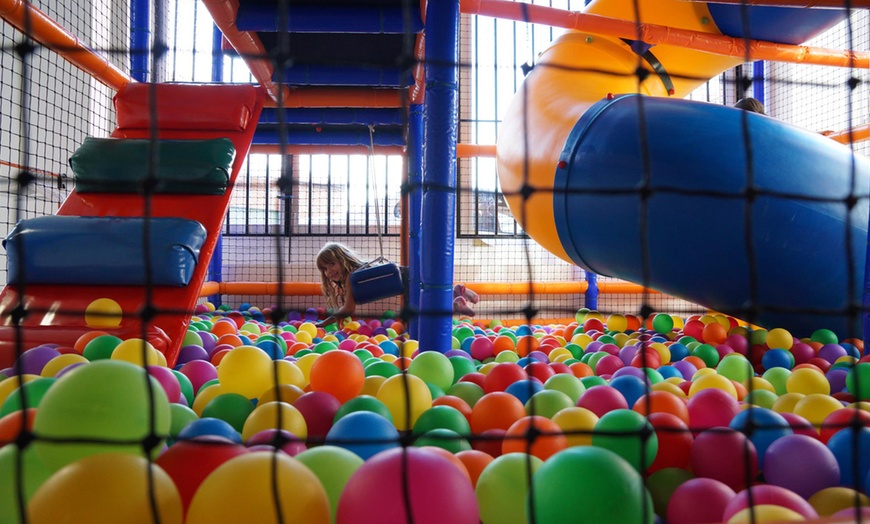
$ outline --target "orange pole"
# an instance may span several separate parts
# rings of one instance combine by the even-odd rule
[[[527,22],[640,41],[650,44],[672,45],[720,55],[745,59],[749,61],[762,60],[866,69],[870,67],[870,53],[785,44],[756,40],[749,40],[653,24],[642,23],[518,2],[502,0],[461,0],[460,7],[463,13]]]
[[[812,7],[829,8],[845,8],[845,0],[685,0],[692,2],[716,3],[721,4],[741,4],[763,6],[801,7],[814,8]],[[853,0],[849,3],[851,8],[870,8],[870,1],[866,0]]]
[[[415,47],[415,55],[416,63],[413,70],[413,74],[415,82],[411,90],[409,99],[411,104],[420,104],[424,103],[425,93],[425,38],[424,34],[418,34],[416,38]],[[421,9],[425,9],[425,4]]]
[[[333,154],[356,155],[369,155],[369,148],[361,145],[351,146],[327,145],[288,145],[283,147],[278,144],[253,144],[248,153],[257,154]],[[377,150],[378,154],[395,155],[400,155],[404,154],[404,148],[401,146],[379,146]]]
[[[457,145],[457,158],[482,157],[496,157],[496,145],[485,145],[475,144],[461,143]]]
[[[380,89],[344,87],[328,87],[306,88],[301,87],[288,89],[282,101],[282,106],[288,108],[324,108],[333,107],[356,108],[403,108],[402,98],[403,90],[395,89]],[[266,102],[265,107],[277,107],[277,102],[274,100]]]
[[[856,127],[850,130],[840,132],[828,135],[829,138],[843,144],[853,143],[863,141],[870,139],[870,124],[864,124],[864,125]]]
[[[572,282],[518,282],[514,283],[494,282],[466,282],[467,287],[482,295],[526,295],[532,293],[541,295],[546,294],[584,294],[588,287],[588,283],[584,281]],[[240,295],[277,295],[279,283],[261,282],[205,282],[200,292],[200,296],[207,296],[215,294]],[[598,282],[599,292],[605,294],[641,294],[646,293],[657,294],[658,292],[633,283],[623,282]],[[288,296],[322,296],[321,284],[317,282],[286,282],[281,284],[282,294]]]
[[[106,59],[85,46],[73,35],[37,8],[23,0],[0,0],[0,16],[17,29],[58,54],[73,65],[92,76],[100,82],[116,91],[135,80],[112,64]]]
[[[239,31],[236,25],[236,21],[239,4],[238,0],[201,0],[210,13],[215,23],[226,38],[247,64],[252,74],[265,89],[272,99],[277,101],[288,97],[289,89],[285,86],[280,86],[272,80],[274,70],[265,48],[256,33]]]

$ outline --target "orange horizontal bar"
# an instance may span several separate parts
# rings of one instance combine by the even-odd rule
[[[515,283],[493,282],[465,282],[466,286],[481,295],[526,295],[530,293],[541,294],[584,294],[589,286],[585,280],[575,282],[519,282]],[[204,283],[199,296],[206,296],[216,294],[239,295],[277,295],[279,283],[265,282],[216,282],[210,281]],[[659,293],[639,285],[626,282],[598,282],[599,293],[610,294],[628,294]],[[281,285],[282,294],[286,296],[322,296],[320,282],[286,282]]]
[[[297,155],[312,154],[363,155],[369,155],[369,147],[360,145],[353,146],[327,145],[292,145],[282,146],[278,144],[255,144],[250,147],[249,153],[254,154],[293,154]],[[404,154],[404,148],[401,146],[379,146],[375,149],[378,154],[391,155],[400,155]]]
[[[846,131],[838,132],[833,134],[827,135],[831,139],[843,144],[853,143],[863,141],[870,139],[870,124],[866,124]]]
[[[341,87],[300,87],[287,90],[280,104],[286,108],[324,108],[333,107],[356,108],[400,108],[405,106],[402,99],[404,91],[397,89],[384,89]],[[274,99],[265,103],[266,107],[277,107],[279,103]]]
[[[53,51],[78,68],[92,76],[100,82],[116,91],[134,79],[80,42],[77,38],[33,5],[22,0],[0,0],[0,16],[17,29]]]
[[[721,4],[741,4],[761,6],[801,7],[805,7],[810,8],[814,7],[827,8],[845,8],[846,5],[845,0],[685,0],[692,2],[714,3]],[[870,7],[870,0],[852,0],[849,4],[851,8],[866,8]]]
[[[750,40],[647,23],[637,23],[633,21],[582,13],[526,3],[501,0],[460,0],[460,8],[463,13],[481,15],[546,25],[656,44],[672,45],[751,61],[758,60],[857,68],[864,69],[870,68],[870,53],[844,50],[835,50],[817,47],[783,44],[758,40]]]
[[[496,145],[485,145],[475,144],[459,143],[457,145],[456,152],[457,158],[482,157],[496,157]]]

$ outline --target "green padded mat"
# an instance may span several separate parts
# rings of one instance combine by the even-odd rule
[[[124,193],[144,193],[147,186],[154,193],[174,193],[220,195],[226,191],[235,154],[235,148],[229,139],[223,138],[204,140],[161,140],[100,138],[88,137],[72,156],[69,162],[74,173],[77,193],[107,192]],[[150,169],[153,161],[154,169]]]

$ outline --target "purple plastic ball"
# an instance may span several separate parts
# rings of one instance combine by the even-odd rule
[[[18,373],[27,374],[40,375],[45,364],[54,358],[62,354],[53,347],[47,346],[39,346],[28,350],[20,355],[15,364],[14,368]]]

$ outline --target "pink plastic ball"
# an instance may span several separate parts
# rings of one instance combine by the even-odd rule
[[[609,412],[616,409],[628,409],[627,401],[621,392],[615,388],[605,385],[598,385],[590,388],[583,393],[578,401],[577,406],[588,409],[600,417]]]
[[[717,480],[710,478],[695,478],[687,481],[676,488],[671,497],[667,507],[667,524],[694,524],[711,522],[723,522],[722,516],[726,507],[735,495],[734,490],[727,485]]]
[[[726,391],[713,388],[709,388],[697,392],[690,398],[687,404],[690,420],[690,426],[695,432],[719,426],[727,427],[732,418],[739,412],[740,408],[738,401]]]
[[[479,509],[474,489],[467,475],[441,455],[419,448],[410,447],[392,449],[379,453],[368,460],[353,473],[341,494],[338,504],[336,522],[343,524],[369,524],[374,520],[383,524],[396,524],[408,522],[410,517],[415,524],[480,524]]]
[[[807,519],[815,519],[819,517],[816,511],[809,502],[792,491],[779,486],[760,484],[751,487],[738,493],[727,505],[721,520],[726,522],[737,513],[749,506],[750,491],[753,505],[777,505],[793,510]]]
[[[734,429],[723,427],[716,427],[702,432],[696,437],[691,449],[690,458],[691,470],[699,477],[706,477],[720,481],[736,491],[743,489],[756,478],[759,470],[757,452],[753,443],[742,433]]]

